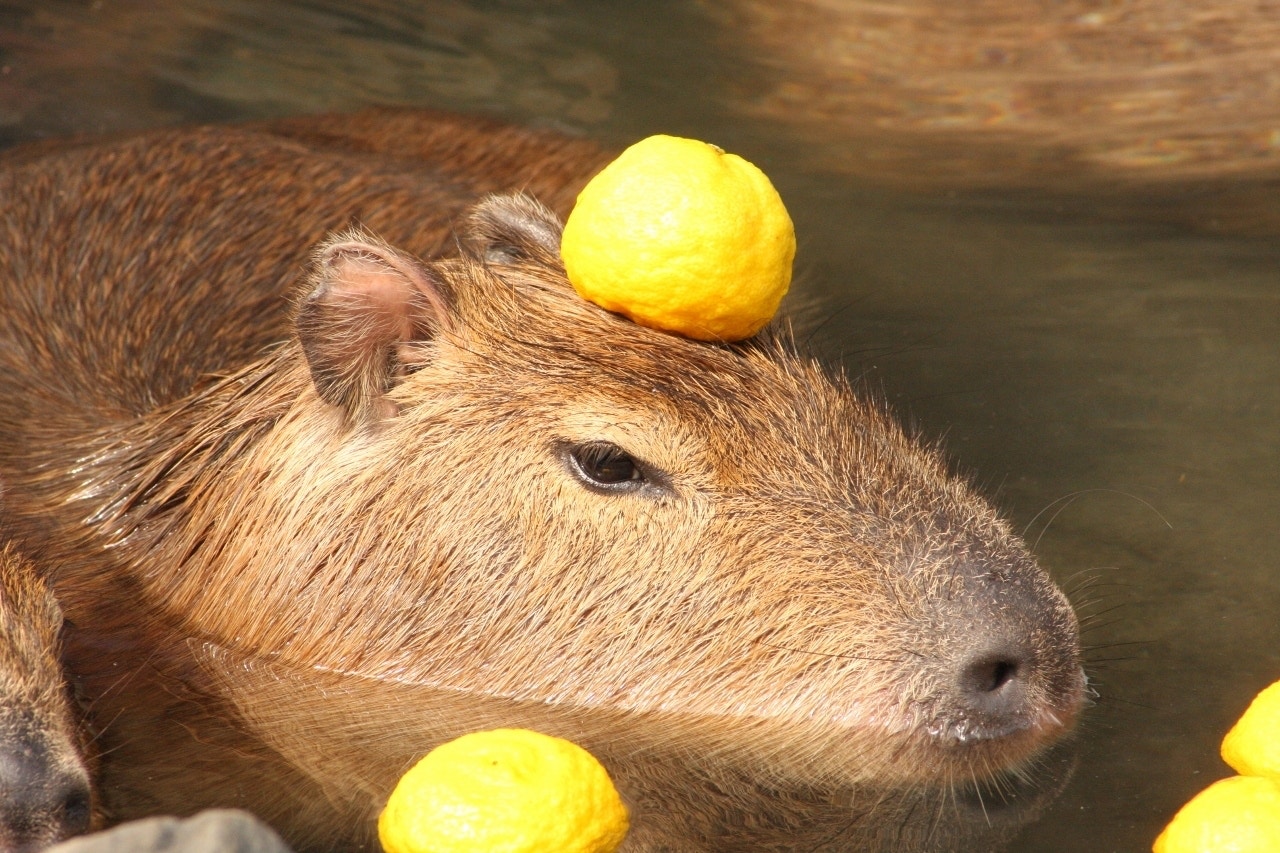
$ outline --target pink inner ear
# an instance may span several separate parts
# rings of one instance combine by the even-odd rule
[[[384,317],[394,338],[403,341],[413,339],[415,321],[426,322],[438,329],[445,324],[448,316],[445,300],[425,270],[415,261],[377,243],[358,240],[340,240],[325,247],[320,258],[321,267],[326,269],[332,297],[362,300]]]
[[[375,239],[358,231],[345,233],[320,249],[312,278],[313,290],[299,305],[294,325],[316,389],[321,399],[342,409],[352,422],[388,416],[395,410],[385,397],[409,363],[402,350],[439,332],[449,324],[446,294],[431,269]]]

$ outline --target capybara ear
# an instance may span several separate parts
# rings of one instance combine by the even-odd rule
[[[395,250],[367,232],[352,230],[337,235],[320,246],[314,257],[310,291],[304,296],[296,311],[295,326],[318,396],[341,409],[349,423],[366,422],[395,414],[395,405],[384,397],[404,368],[396,357],[400,344],[427,337],[447,324],[448,311],[445,291],[440,279],[418,260]]]
[[[466,218],[462,244],[473,257],[487,264],[506,264],[530,262],[553,266],[560,266],[560,243],[563,224],[553,212],[531,197],[522,193],[490,195],[472,209]]]

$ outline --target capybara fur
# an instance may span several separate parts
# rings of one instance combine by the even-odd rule
[[[62,615],[54,596],[31,565],[9,545],[0,546],[0,852],[35,851],[89,829],[92,812],[88,770],[83,755],[83,739],[71,705],[58,654]]]
[[[840,849],[850,792],[861,786],[946,786],[1024,764],[1075,720],[1084,693],[1076,620],[1066,600],[990,506],[950,472],[936,449],[905,433],[876,400],[800,354],[777,328],[735,345],[700,343],[641,327],[579,299],[568,285],[558,253],[560,218],[607,155],[584,141],[429,113],[377,112],[236,128],[203,128],[13,150],[0,166],[0,475],[9,478],[5,520],[33,553],[59,569],[55,588],[72,624],[67,660],[91,702],[101,752],[102,805],[113,820],[220,805],[252,808],[303,849],[371,849],[374,817],[401,772],[437,742],[482,727],[521,725],[579,741],[609,767],[634,815],[627,850],[791,850],[803,828],[826,820],[827,849]]]

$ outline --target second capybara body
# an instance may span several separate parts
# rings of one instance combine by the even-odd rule
[[[378,112],[242,128],[207,128],[13,150],[0,165],[0,473],[10,484],[5,516],[30,551],[60,568],[55,585],[72,623],[68,663],[89,696],[102,753],[102,804],[112,819],[229,805],[255,810],[301,849],[371,849],[373,818],[400,773],[437,742],[479,728],[520,725],[576,740],[603,760],[633,811],[628,850],[791,850],[808,827],[818,827],[826,849],[854,849],[850,792],[861,786],[944,787],[1020,765],[1071,726],[1083,698],[1076,620],[1066,600],[989,505],[949,472],[936,449],[906,434],[876,401],[793,350],[776,330],[737,345],[702,344],[640,327],[577,298],[557,257],[561,215],[607,155],[585,142],[433,114]]]
[[[56,601],[34,567],[8,544],[0,546],[0,850],[4,853],[28,853],[89,829],[92,815],[92,799],[81,731],[72,710],[58,654],[62,615]]]

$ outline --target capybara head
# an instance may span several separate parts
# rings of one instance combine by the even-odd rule
[[[71,711],[57,652],[62,615],[52,595],[31,566],[8,545],[0,549],[0,852],[35,851],[90,828],[91,804],[88,773],[80,752],[80,739]]]
[[[133,576],[217,660],[231,660],[220,686],[272,746],[315,777],[345,768],[341,796],[364,797],[370,810],[411,760],[442,738],[485,724],[528,725],[578,740],[601,755],[633,804],[660,798],[661,772],[629,767],[640,752],[658,753],[724,788],[715,771],[783,788],[967,780],[1018,765],[1072,724],[1083,694],[1076,620],[1067,601],[991,507],[948,470],[937,451],[902,430],[879,403],[797,353],[778,331],[733,346],[701,343],[634,325],[575,296],[558,257],[560,221],[529,198],[503,195],[481,203],[460,228],[460,256],[422,261],[357,230],[321,245],[296,309],[296,340],[209,388],[110,433],[87,463],[81,497],[113,510],[94,518],[117,552],[143,566]],[[313,693],[241,663],[248,661],[325,683]]]

